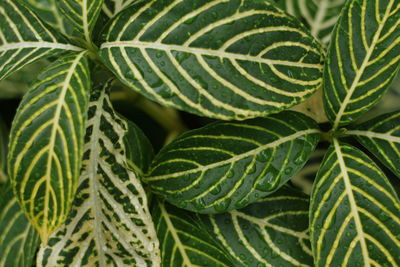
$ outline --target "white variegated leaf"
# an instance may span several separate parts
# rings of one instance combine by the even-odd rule
[[[110,18],[114,17],[114,16],[127,7],[134,2],[139,0],[105,0],[103,5],[102,8],[102,9],[106,15]]]

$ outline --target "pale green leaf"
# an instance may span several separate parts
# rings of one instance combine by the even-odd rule
[[[0,185],[8,180],[6,168],[7,168],[7,151],[9,136],[9,130],[4,122],[0,116]]]
[[[47,246],[42,246],[38,256],[38,266],[112,266],[159,266],[159,246],[156,234],[147,203],[147,198],[138,176],[129,169],[126,155],[127,151],[124,142],[124,138],[128,130],[128,123],[116,114],[109,99],[105,84],[105,88],[99,88],[92,93],[89,108],[85,140],[83,169],[80,178],[77,193],[71,212],[66,221],[56,232],[51,235]]]
[[[353,127],[345,134],[356,136],[359,141],[363,145],[379,159],[385,165],[393,171],[396,175],[400,177],[400,111],[397,111],[379,116],[362,124]]]
[[[262,199],[242,209],[216,215],[203,216],[206,223],[212,234],[231,255],[235,262],[233,266],[237,267],[241,266],[245,267],[250,266],[283,266],[288,267],[293,266],[313,266],[313,261],[310,242],[308,232],[308,212],[309,200],[307,196],[289,188],[284,187],[272,195]]]
[[[398,71],[400,58],[400,3],[396,0],[348,0],[346,4],[333,34],[329,49],[324,72],[324,94],[325,110],[329,119],[334,125],[335,129],[342,125],[348,124],[360,117],[378,102],[384,94]]]
[[[211,236],[199,223],[199,219],[196,214],[175,207],[161,200],[155,200],[153,205],[152,214],[156,226],[158,238],[160,239],[161,249],[162,266],[167,267],[175,267],[180,266],[184,267],[195,266],[211,266],[216,267],[229,266],[233,266],[229,254],[218,246],[214,235]]]
[[[8,185],[4,186],[0,186],[0,266],[5,267],[31,267],[34,261],[36,251],[39,245],[39,235],[27,219],[13,194],[11,186]]]
[[[88,63],[85,57],[86,52],[71,52],[50,65],[39,76],[37,80],[23,99],[12,126],[8,160],[9,175],[12,180],[16,195],[29,219],[39,232],[42,240],[45,244],[48,237],[58,226],[64,222],[69,212],[75,193],[81,165],[81,160],[88,96],[90,88],[90,77]]]
[[[28,64],[44,58],[67,50],[78,51],[82,50],[81,48],[68,44],[65,38],[55,32],[44,23],[39,17],[23,4],[18,1],[8,0],[1,0],[0,6],[0,80]]]
[[[400,208],[399,201],[394,190],[382,171],[377,167],[375,163],[362,152],[356,148],[346,144],[341,144],[334,138],[333,144],[326,155],[316,180],[311,197],[310,218],[310,230],[315,266],[398,266],[400,262]]]
[[[319,140],[319,134],[318,125],[311,119],[303,114],[291,111],[286,111],[264,118],[260,118],[239,122],[217,122],[196,130],[186,132],[160,151],[154,160],[148,176],[143,180],[150,184],[154,192],[160,194],[173,204],[185,209],[206,213],[216,213],[241,208],[277,190],[291,178],[303,167]]]
[[[117,76],[125,84],[149,98],[165,106],[169,106],[199,115],[226,120],[252,118],[278,112],[300,103],[313,93],[321,84],[322,53],[319,44],[297,20],[278,9],[267,1],[206,0],[152,0],[135,2],[113,19],[104,33],[103,43],[100,50],[100,55],[104,62]]]
[[[104,0],[104,3],[102,9],[106,15],[110,18],[114,17],[114,16],[127,7],[134,2],[139,0]]]

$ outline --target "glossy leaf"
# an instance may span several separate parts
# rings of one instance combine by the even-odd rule
[[[307,196],[291,189],[285,187],[272,195],[258,201],[250,205],[243,209],[216,215],[203,216],[208,227],[212,231],[211,233],[220,243],[224,247],[228,250],[235,262],[234,266],[241,266],[245,267],[250,266],[313,266],[313,262],[311,249],[308,232],[308,209],[309,201]]]
[[[0,118],[0,185],[8,180],[6,168],[7,168],[7,151],[9,136],[9,131],[7,127],[1,117]]]
[[[123,141],[128,129],[128,123],[115,113],[104,87],[92,92],[86,131],[83,168],[74,204],[66,222],[55,232],[51,235],[47,246],[42,246],[38,256],[38,266],[53,266],[58,265],[71,266],[159,266],[159,246],[156,234],[147,203],[147,198],[144,190],[137,175],[129,169],[126,156],[127,152]]]
[[[275,191],[289,180],[302,168],[313,151],[319,139],[319,132],[318,127],[314,121],[302,114],[290,111],[286,111],[266,118],[260,118],[239,122],[217,122],[202,128],[185,133],[163,149],[156,157],[150,170],[150,175],[143,180],[149,183],[153,190],[164,197],[171,203],[182,208],[203,213],[216,213],[241,208]]]
[[[334,123],[334,128],[347,124],[357,119],[375,105],[384,94],[395,76],[399,68],[400,52],[400,3],[395,0],[348,0],[334,33],[330,45],[324,72],[324,94],[325,110],[330,121]]]
[[[65,16],[70,23],[74,30],[79,33],[84,40],[91,43],[91,33],[96,23],[96,21],[100,13],[104,0],[57,0],[57,3],[61,11]]]
[[[117,14],[122,10],[124,9],[137,0],[105,0],[103,5],[102,9],[106,15],[110,18],[114,17]]]
[[[379,116],[369,121],[357,126],[346,132],[346,134],[356,136],[359,141],[363,145],[398,176],[400,177],[400,111],[397,111]]]
[[[311,237],[315,266],[396,266],[400,264],[400,242],[399,238],[400,230],[400,203],[394,190],[382,171],[366,155],[356,148],[346,144],[341,144],[335,139],[324,160],[315,182],[311,198],[310,221]]]
[[[53,63],[41,73],[30,90],[24,97],[12,126],[8,161],[9,173],[12,180],[16,195],[29,219],[39,232],[43,243],[46,243],[48,236],[60,225],[64,222],[69,212],[76,190],[81,163],[85,119],[90,85],[88,63],[85,57],[86,52],[72,52]]]
[[[155,222],[156,227],[161,246],[162,266],[166,267],[187,266],[233,266],[229,254],[220,248],[215,240],[215,236],[211,236],[199,223],[199,220],[196,214],[180,209],[160,200],[155,200],[154,202],[152,215]]]
[[[0,80],[28,64],[44,58],[67,50],[78,51],[82,50],[81,48],[68,44],[65,38],[61,36],[48,27],[41,19],[23,4],[19,1],[7,0],[1,0],[0,6]]]
[[[306,29],[295,19],[266,1],[204,0],[154,0],[150,1],[138,1],[115,17],[104,34],[104,42],[101,46],[100,55],[107,66],[127,85],[151,99],[165,106],[170,106],[199,115],[226,120],[252,118],[277,112],[295,105],[310,96],[321,85],[322,57],[319,44],[308,34]]]
[[[13,194],[12,188],[8,185],[4,186],[0,186],[0,266],[9,267],[7,266],[31,267],[34,261],[36,251],[39,245],[39,236],[24,214]]]

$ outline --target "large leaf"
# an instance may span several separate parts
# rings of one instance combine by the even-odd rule
[[[27,219],[13,194],[12,187],[8,186],[0,186],[0,266],[5,267],[10,267],[14,266],[23,267],[31,267],[35,257],[36,251],[39,245],[39,235]]]
[[[324,71],[324,90],[325,110],[330,121],[334,123],[334,128],[347,124],[357,119],[370,109],[384,94],[397,73],[400,59],[400,2],[393,0],[348,0],[333,34]]]
[[[28,64],[48,56],[67,50],[78,51],[82,50],[81,48],[68,44],[65,38],[61,36],[52,30],[39,19],[38,16],[31,11],[18,1],[8,0],[1,0],[0,5],[0,80],[4,79],[6,76]]]
[[[199,129],[187,132],[162,149],[153,162],[149,176],[143,180],[149,183],[156,193],[163,195],[168,201],[182,208],[203,213],[214,213],[241,208],[275,191],[290,179],[302,168],[313,151],[319,139],[319,128],[313,120],[297,112],[286,111],[266,118],[260,118],[239,122],[218,122]]]
[[[199,218],[193,213],[180,209],[160,200],[155,200],[153,206],[152,214],[156,225],[157,233],[161,243],[162,266],[167,267],[188,266],[233,266],[229,254],[220,248],[214,237],[210,235],[199,222]]]
[[[106,15],[110,18],[114,17],[114,16],[134,2],[139,0],[104,0],[104,3],[102,9]]]
[[[371,152],[398,176],[400,177],[400,111],[397,111],[379,116],[371,120],[360,125],[355,126],[350,130],[345,133],[349,135],[355,135],[360,142]]]
[[[400,208],[399,201],[394,190],[381,170],[361,151],[349,145],[341,144],[335,139],[324,160],[313,189],[311,200],[310,220],[311,238],[315,263],[316,266],[398,266],[400,262]]]
[[[151,1],[138,1],[116,16],[105,31],[103,43],[100,50],[100,55],[104,62],[124,83],[158,103],[203,116],[227,120],[248,118],[262,116],[288,108],[302,101],[316,90],[321,84],[322,55],[318,43],[308,34],[308,30],[293,18],[266,1],[238,0],[153,0]]]
[[[243,209],[216,215],[203,216],[208,226],[207,229],[211,229],[211,234],[228,250],[235,262],[234,266],[297,266],[313,266],[313,262],[308,232],[308,210],[309,200],[305,195],[288,188],[283,188],[269,197],[262,199],[251,205]]]
[[[9,173],[12,180],[16,195],[29,219],[39,232],[43,242],[47,242],[47,237],[61,224],[65,221],[70,209],[75,193],[80,170],[86,113],[90,83],[88,63],[85,57],[86,52],[72,52],[53,63],[41,73],[29,92],[24,97],[13,123],[11,134],[10,147],[8,158]]]
[[[66,266],[159,266],[159,249],[156,234],[147,203],[147,198],[144,190],[137,175],[128,168],[124,138],[128,129],[128,124],[114,112],[112,105],[104,87],[92,92],[85,141],[83,170],[79,182],[79,186],[72,210],[67,220],[50,238],[47,246],[42,246],[38,256],[38,266],[54,266],[58,264]]]
[[[61,11],[65,16],[66,18],[71,24],[76,32],[78,32],[82,38],[90,44],[91,42],[91,33],[96,23],[96,21],[100,13],[104,0],[57,0],[57,3]]]
[[[0,185],[8,180],[6,168],[7,168],[7,151],[9,135],[9,130],[5,124],[1,117],[0,118]]]

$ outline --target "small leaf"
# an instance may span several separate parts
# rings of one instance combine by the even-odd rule
[[[160,200],[155,200],[152,214],[156,225],[157,233],[161,243],[162,266],[166,267],[187,266],[233,266],[230,258],[228,254],[218,246],[214,237],[209,234],[199,223],[199,220],[196,214],[180,209]]]
[[[360,117],[377,103],[384,94],[395,76],[399,68],[400,54],[400,2],[392,0],[348,0],[342,12],[341,16],[333,34],[329,49],[324,72],[324,90],[325,110],[330,121],[334,123],[334,128],[350,123]]]
[[[307,196],[296,191],[285,187],[272,195],[258,201],[243,209],[216,215],[202,216],[211,231],[211,233],[230,253],[235,262],[234,266],[241,266],[245,267],[250,266],[313,266],[311,247],[308,234],[308,209],[309,201]]]
[[[128,124],[115,113],[106,91],[108,84],[103,88],[99,88],[92,93],[86,131],[83,168],[76,197],[71,211],[65,223],[51,235],[47,246],[42,246],[39,253],[37,262],[38,266],[72,265],[81,266],[159,266],[159,246],[156,234],[147,203],[147,198],[144,190],[137,175],[128,168],[124,139],[128,129]]]
[[[354,127],[345,133],[347,134],[356,136],[359,141],[363,145],[379,159],[385,165],[393,171],[396,175],[400,177],[400,111],[385,114],[377,117],[369,121]]]
[[[217,122],[202,128],[185,133],[163,149],[156,157],[150,170],[150,175],[143,180],[149,183],[153,190],[164,197],[171,203],[182,208],[203,213],[216,213],[241,208],[277,190],[291,178],[303,167],[319,140],[319,128],[313,120],[297,112],[286,111],[266,118],[260,118],[239,122]]]
[[[0,5],[0,81],[12,73],[31,63],[49,56],[54,55],[67,50],[77,51],[81,51],[81,48],[68,44],[65,38],[55,32],[46,25],[39,17],[23,4],[18,1],[10,0],[1,0]]]
[[[16,195],[29,219],[39,232],[42,242],[46,243],[48,237],[58,226],[64,222],[69,212],[75,193],[81,165],[81,160],[88,96],[90,88],[90,77],[88,63],[85,57],[86,52],[73,52],[64,56],[46,68],[23,99],[12,126],[8,160],[9,175],[12,180]]]
[[[7,127],[1,117],[0,118],[0,185],[4,183],[8,180],[7,173],[7,151],[9,135],[9,131]]]
[[[311,198],[310,223],[311,240],[313,249],[315,266],[376,266],[385,265],[396,266],[400,264],[400,242],[399,238],[400,232],[400,208],[399,201],[394,190],[382,171],[377,167],[375,163],[359,150],[349,145],[340,143],[334,138],[334,144],[329,148],[315,182]]]
[[[30,224],[13,194],[12,188],[8,185],[0,186],[0,266],[9,267],[15,266],[22,267],[31,267],[34,261],[35,256],[39,243],[39,236],[34,227]]]
[[[114,16],[134,2],[139,0],[104,0],[104,3],[102,9],[106,15],[110,18],[114,17]]]
[[[313,93],[321,86],[322,66],[322,54],[319,44],[297,20],[265,1],[208,0],[204,1],[181,0],[154,0],[150,1],[138,1],[120,13],[113,19],[104,33],[104,42],[101,46],[100,55],[106,65],[127,85],[149,98],[165,106],[170,106],[199,115],[226,120],[252,118],[278,112],[300,103]]]

